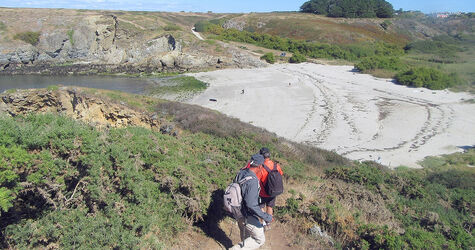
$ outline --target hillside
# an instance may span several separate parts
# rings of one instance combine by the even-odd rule
[[[225,17],[227,15],[217,14],[105,11],[52,9],[18,9],[0,8],[0,74],[55,74],[66,75],[71,73],[84,74],[111,73],[142,73],[177,72],[224,67],[238,67],[244,65],[248,67],[263,66],[262,62],[246,53],[232,47],[219,50],[195,37],[191,32],[193,25],[200,20]]]
[[[369,248],[422,248],[429,246],[453,249],[469,249],[474,246],[473,227],[474,169],[467,166],[475,164],[474,151],[443,158],[433,158],[427,161],[423,170],[400,169],[392,171],[370,162],[351,162],[333,153],[290,142],[263,130],[200,107],[115,92],[62,87],[57,89],[5,93],[0,96],[2,112],[0,119],[0,217],[1,247],[6,248],[140,248],[209,248],[217,243],[228,248],[237,237],[230,234],[237,229],[230,219],[223,217],[221,206],[222,190],[251,155],[262,146],[270,147],[274,159],[280,161],[284,169],[286,192],[278,198],[277,210],[278,232],[285,232],[286,247],[297,249],[342,247]],[[118,106],[122,119],[102,113],[89,113],[78,107],[90,105],[106,111],[108,106]],[[125,126],[125,118],[140,115],[155,122],[150,130],[148,125]],[[317,233],[320,227],[332,237],[322,237]]]
[[[296,40],[299,47],[301,42],[314,43],[324,52],[307,53],[309,58],[340,60],[345,64],[356,64],[368,57],[379,55],[401,57],[401,63],[372,69],[362,70],[377,76],[394,77],[396,72],[404,65],[416,67],[423,66],[435,68],[447,73],[457,73],[463,81],[470,84],[474,83],[473,60],[473,36],[475,24],[475,18],[461,17],[453,17],[443,20],[422,16],[405,14],[391,19],[365,18],[332,18],[306,13],[286,12],[236,14],[144,12],[136,11],[108,11],[49,9],[20,9],[0,8],[0,74],[54,74],[65,75],[70,74],[127,73],[131,74],[144,73],[177,72],[194,71],[233,67],[248,68],[266,66],[265,62],[259,59],[266,51],[278,55],[285,50],[283,46],[270,45],[270,51],[262,48],[264,44],[259,44],[257,48],[244,44],[229,43],[230,37],[224,39],[207,34],[202,34],[207,40],[200,40],[190,31],[196,24],[203,21],[209,21],[220,24],[224,29],[252,32]],[[450,59],[439,60],[438,52],[409,50],[403,51],[404,47],[415,41],[431,41],[442,36],[450,36],[453,40],[443,40],[452,48]],[[379,61],[371,57],[371,61]]]

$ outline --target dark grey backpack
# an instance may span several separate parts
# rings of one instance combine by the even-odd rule
[[[266,192],[269,196],[274,197],[283,193],[284,190],[283,185],[282,175],[280,173],[277,169],[277,163],[274,163],[274,167],[271,171],[265,164],[262,164],[262,165],[268,173],[267,180],[266,184],[264,188]]]

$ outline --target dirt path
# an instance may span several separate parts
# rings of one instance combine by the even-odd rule
[[[181,243],[180,248],[218,250],[227,249],[240,242],[240,234],[238,226],[234,220],[228,218],[221,222],[219,226],[222,231],[222,234],[216,234],[208,236],[197,234],[187,236],[193,239],[193,243],[188,244],[190,245],[182,244]],[[266,240],[265,244],[259,249],[268,250],[286,250],[295,249],[295,247],[291,247],[291,241],[284,225],[280,223],[276,222],[271,230],[265,232]]]
[[[204,40],[204,39],[199,33],[195,31],[195,27],[193,27],[192,26],[191,31],[193,34],[194,35],[200,40]]]
[[[463,146],[475,145],[475,104],[465,100],[473,100],[474,96],[467,93],[454,93],[446,90],[436,91],[420,88],[410,88],[392,83],[390,79],[380,79],[367,75],[353,72],[351,66],[334,66],[305,63],[303,64],[281,64],[259,69],[232,69],[192,74],[199,79],[209,83],[211,87],[188,102],[220,111],[224,113],[268,130],[286,138],[334,151],[354,160],[373,160],[392,167],[403,165],[411,167],[418,167],[417,162],[427,156],[445,154],[461,151]],[[210,98],[217,99],[217,102],[209,102]],[[243,88],[246,94],[241,94]]]

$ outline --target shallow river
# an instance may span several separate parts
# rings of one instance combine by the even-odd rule
[[[147,89],[155,85],[159,82],[163,81],[163,78],[140,78],[111,76],[56,76],[22,75],[18,75],[10,76],[0,75],[0,94],[6,90],[11,89],[45,88],[51,85],[75,86],[101,89],[114,90],[137,94],[145,94]]]

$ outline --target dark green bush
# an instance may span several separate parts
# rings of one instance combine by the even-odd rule
[[[392,17],[394,10],[392,6],[389,2],[382,0],[311,0],[304,3],[300,8],[302,12],[318,14],[325,15],[332,17],[362,18],[369,18],[374,17],[385,18]]]
[[[459,83],[460,81],[455,73],[449,75],[435,69],[422,67],[413,68],[403,72],[397,74],[395,78],[399,84],[415,87],[423,87],[431,89],[436,90],[444,89],[455,85]]]
[[[299,63],[306,62],[306,57],[298,52],[294,52],[292,56],[289,58],[289,62],[292,63]]]
[[[387,30],[392,23],[392,22],[388,20],[386,20],[384,21],[379,25],[385,30]]]
[[[208,21],[200,21],[194,25],[196,33],[197,32],[207,32],[209,29],[213,24]]]
[[[14,39],[21,40],[32,45],[36,45],[39,42],[40,34],[41,36],[40,32],[36,32],[28,31],[27,32],[17,33],[14,37]]]
[[[262,59],[271,64],[275,63],[275,57],[273,53],[269,52],[270,53],[265,53],[263,56],[262,55],[260,59]]]
[[[176,31],[181,30],[181,27],[175,24],[168,24],[162,28],[166,31]]]
[[[370,56],[372,57],[367,57],[363,58],[360,62],[355,65],[355,68],[359,70],[364,72],[365,71],[377,69],[381,69],[394,70],[396,71],[405,68],[405,65],[400,61],[399,57],[392,57],[374,56]]]

